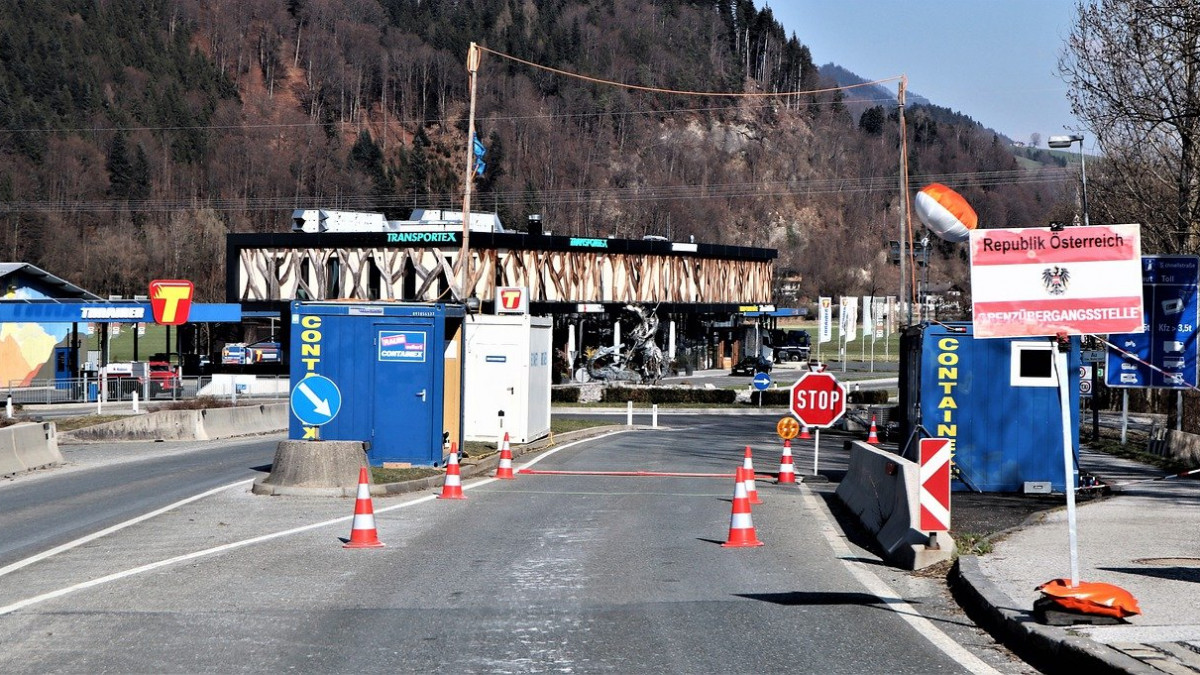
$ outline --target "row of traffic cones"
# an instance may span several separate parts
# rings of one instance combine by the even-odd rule
[[[751,505],[763,503],[757,492],[751,447],[746,445],[743,463],[735,472],[735,486],[729,535],[722,547],[752,547],[765,545],[757,538],[752,520]],[[344,548],[377,548],[385,546],[379,539],[374,517],[369,488],[369,469],[361,466],[351,536]],[[442,491],[438,499],[464,499],[456,444],[452,444]],[[792,484],[796,482],[790,442],[785,440],[777,484]],[[503,479],[513,479],[511,449],[507,432],[501,445],[500,462],[495,477]]]
[[[752,520],[751,505],[763,503],[758,494],[756,487],[751,448],[746,445],[743,463],[735,472],[735,488],[733,501],[729,535],[722,547],[751,547],[764,545],[757,537]],[[796,479],[791,449],[790,440],[785,440],[776,484],[796,484]]]
[[[361,466],[360,471],[351,536],[343,548],[377,548],[385,545],[380,541],[374,520],[373,509],[369,488],[369,469]],[[446,469],[446,475],[439,499],[467,499],[462,490],[461,473],[458,457],[457,445],[452,443]],[[514,479],[509,433],[505,432],[501,445],[499,465],[495,477],[501,479]]]

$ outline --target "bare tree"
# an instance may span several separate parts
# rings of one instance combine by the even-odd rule
[[[1193,0],[1087,0],[1077,4],[1078,18],[1059,61],[1060,73],[1069,85],[1073,111],[1095,134],[1105,159],[1099,168],[1094,192],[1101,212],[1092,214],[1112,218],[1133,218],[1142,223],[1147,249],[1169,253],[1197,252],[1200,248],[1200,5]]]

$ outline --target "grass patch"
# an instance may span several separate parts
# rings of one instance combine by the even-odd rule
[[[127,418],[127,415],[89,415],[87,416],[57,418],[53,420],[58,432],[70,431]]]
[[[1105,438],[1102,434],[1099,442],[1090,444],[1093,449],[1114,456],[1135,461],[1144,464],[1160,468],[1169,473],[1177,473],[1197,468],[1193,465],[1186,463],[1174,458],[1160,456],[1145,451],[1142,444],[1129,443],[1123,446],[1117,440]]]
[[[168,403],[154,404],[146,407],[149,412],[155,412],[163,410],[190,410],[234,407],[230,399],[218,398],[211,396],[203,396],[192,399],[182,399]]]
[[[376,484],[382,484],[400,482],[441,475],[442,471],[436,468],[427,467],[389,468],[371,467],[372,480]]]
[[[975,533],[964,533],[952,532],[956,544],[958,555],[984,555],[992,552],[993,548],[992,542],[983,535]]]
[[[552,419],[551,426],[551,432],[558,434],[601,426],[613,425],[613,421],[603,420],[575,419]]]

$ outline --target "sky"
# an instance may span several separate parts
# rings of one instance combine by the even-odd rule
[[[1066,99],[1068,87],[1057,75],[1057,62],[1076,15],[1075,0],[755,0],[758,7],[770,6],[776,20],[810,50],[817,66],[832,62],[870,81],[907,74],[909,91],[925,97],[935,104],[960,112],[1016,141],[1028,143],[1032,133],[1040,133],[1042,148],[1048,136],[1082,131]],[[895,91],[896,82],[884,85]]]

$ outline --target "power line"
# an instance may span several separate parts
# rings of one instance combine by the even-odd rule
[[[618,187],[583,187],[535,191],[539,204],[562,206],[612,200],[631,202],[654,202],[684,200],[827,195],[834,194],[887,193],[896,191],[896,176],[869,176],[817,179],[801,181],[763,181],[720,183],[700,185],[651,185]],[[290,210],[297,207],[349,210],[421,205],[452,204],[458,197],[457,193],[416,195],[383,201],[366,194],[314,197],[299,203],[296,197],[176,199],[125,201],[113,200],[20,200],[0,203],[0,213],[19,213],[38,212],[63,213],[166,212],[204,208],[225,212],[251,210]],[[960,190],[973,187],[993,187],[1003,185],[1052,184],[1073,182],[1078,179],[1071,170],[1055,167],[1034,172],[1022,170],[911,175],[909,182],[910,190],[932,182],[939,182]],[[482,199],[502,203],[518,202],[529,197],[530,191],[516,189],[482,194]]]

